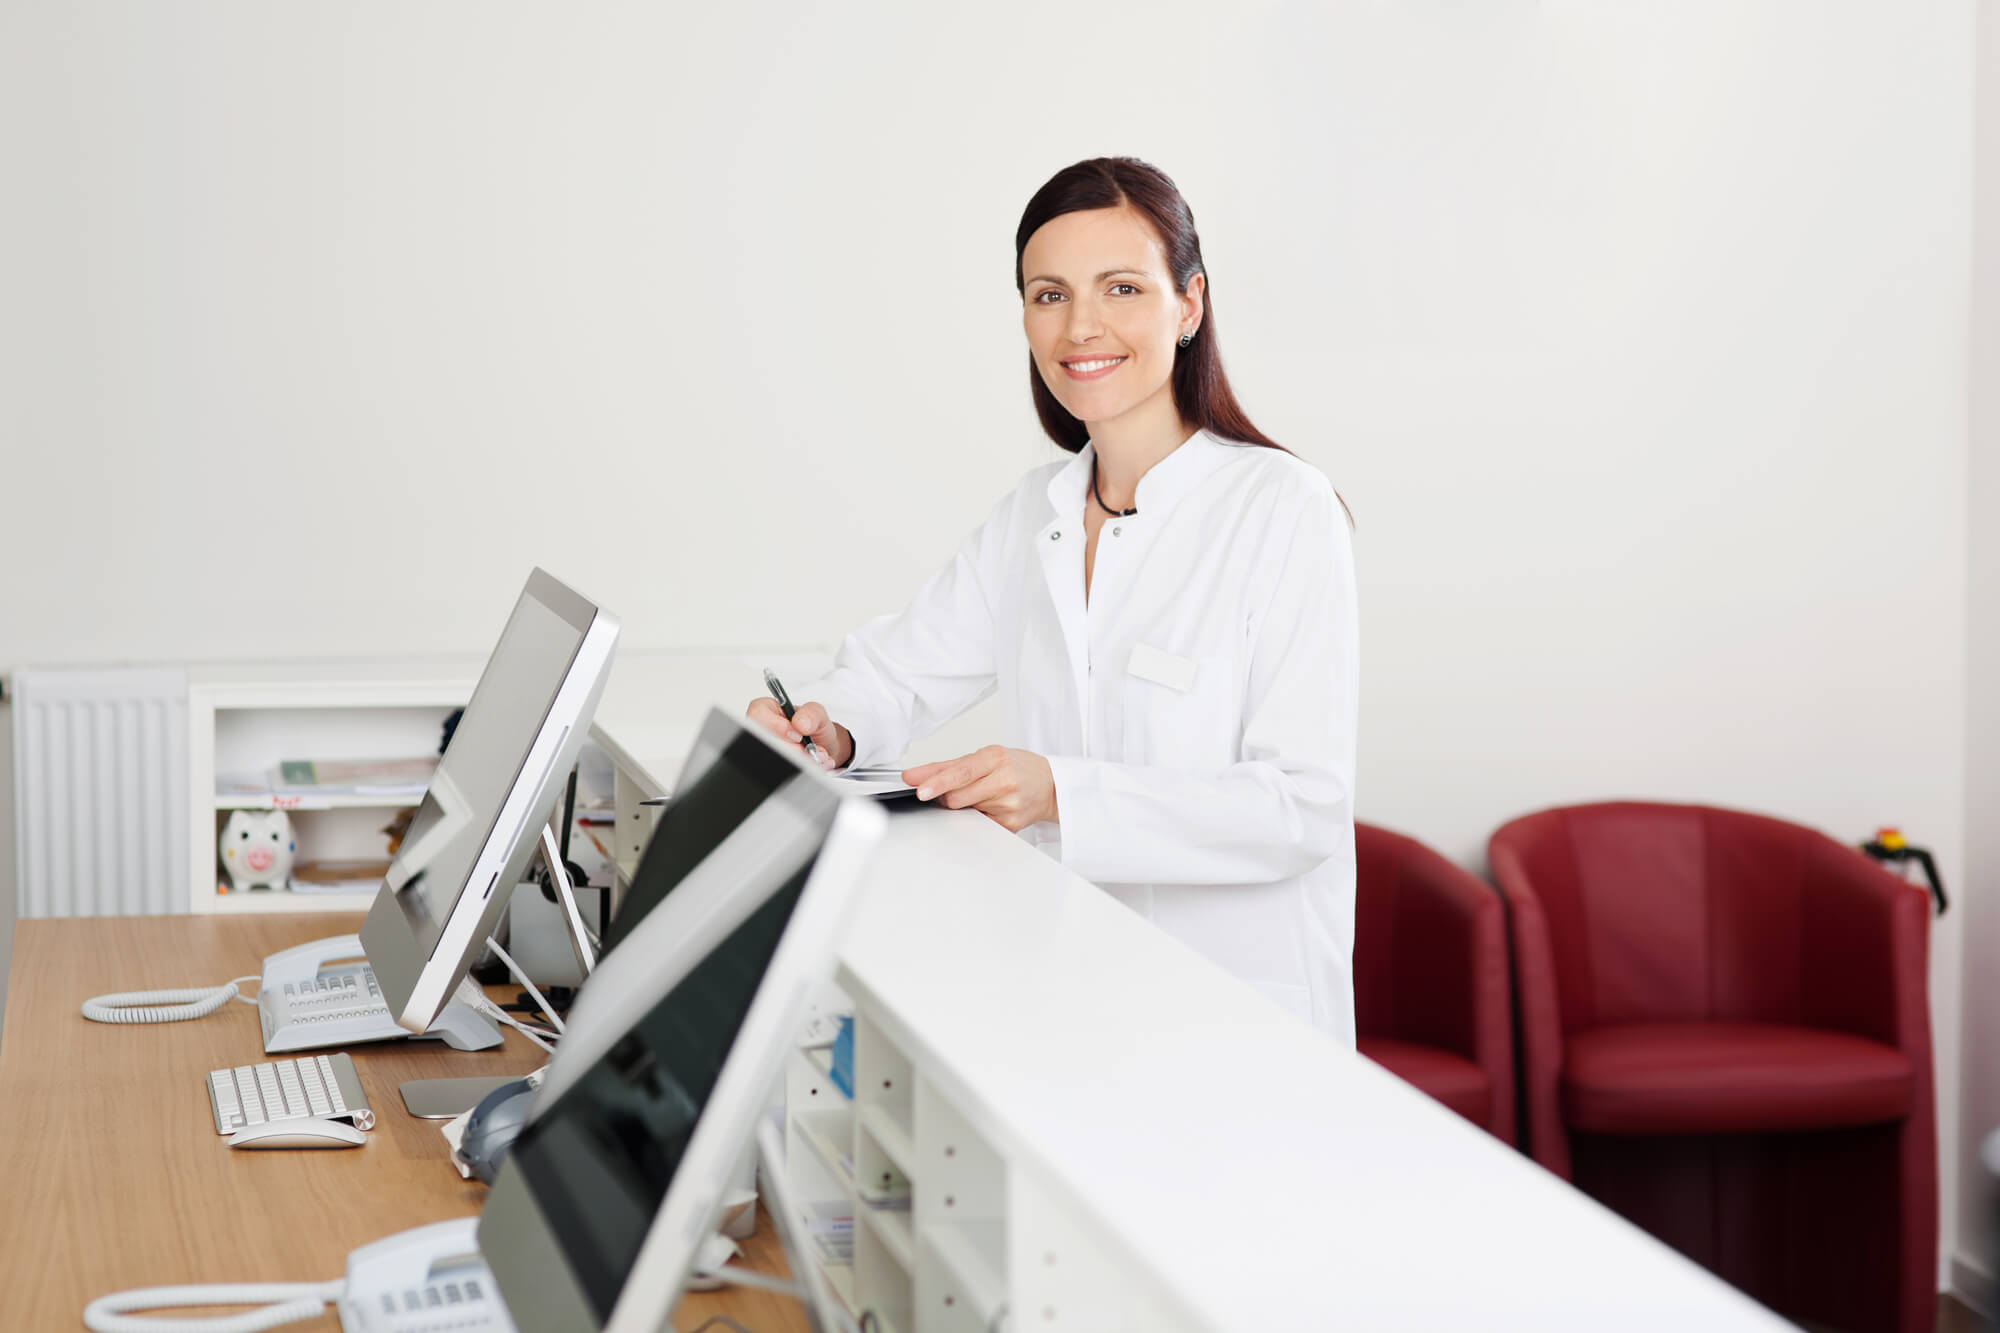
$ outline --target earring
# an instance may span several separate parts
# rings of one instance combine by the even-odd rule
[[[1192,332],[1182,333],[1178,341],[1180,347],[1185,348],[1191,345],[1194,336]]]

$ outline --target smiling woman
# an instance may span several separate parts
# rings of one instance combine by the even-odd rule
[[[1110,158],[1081,162],[1057,174],[1030,199],[1016,232],[1016,284],[1024,299],[1031,350],[1030,390],[1044,430],[1064,449],[1078,453],[1089,440],[1090,403],[1059,392],[1046,377],[1047,347],[1064,331],[1047,316],[1049,307],[1074,303],[1062,277],[1039,269],[1048,247],[1029,253],[1034,238],[1052,225],[1066,232],[1089,232],[1105,253],[1148,262],[1098,271],[1079,289],[1102,296],[1108,287],[1118,299],[1102,303],[1137,318],[1120,322],[1139,334],[1136,345],[1157,350],[1165,319],[1173,322],[1166,367],[1142,367],[1137,379],[1171,388],[1172,405],[1182,418],[1223,438],[1264,447],[1280,448],[1253,426],[1237,402],[1224,373],[1213,321],[1212,297],[1192,213],[1172,181],[1154,167],[1134,159]],[[1150,316],[1151,328],[1136,327]],[[1054,381],[1075,383],[1073,375]]]
[[[1031,472],[904,610],[848,635],[831,674],[810,686],[790,720],[771,699],[752,702],[749,715],[794,744],[812,739],[828,765],[880,764],[996,690],[1001,695],[1004,743],[903,773],[922,799],[979,811],[1019,833],[1300,1017],[1352,1045],[1353,791],[1358,659],[1352,558],[1345,509],[1327,478],[1254,429],[1230,390],[1216,345],[1209,284],[1191,211],[1165,174],[1131,158],[1083,161],[1057,174],[1032,197],[1016,232],[1016,266],[1036,409],[1048,436],[1076,458]]]

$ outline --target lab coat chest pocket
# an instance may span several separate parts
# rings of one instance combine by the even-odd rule
[[[1235,698],[1234,662],[1226,655],[1179,656],[1140,643],[1134,647],[1124,674],[1124,761],[1151,764],[1186,771],[1211,771],[1236,762],[1240,724]]]

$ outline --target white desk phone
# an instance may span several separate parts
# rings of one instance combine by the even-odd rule
[[[359,1248],[349,1254],[345,1279],[330,1282],[162,1287],[120,1293],[93,1301],[84,1311],[84,1324],[95,1333],[157,1333],[165,1327],[188,1333],[244,1327],[268,1328],[317,1316],[328,1302],[336,1304],[343,1333],[430,1333],[447,1326],[455,1333],[517,1333],[475,1240],[478,1217],[466,1217],[407,1230]],[[134,1312],[212,1305],[263,1305],[261,1310],[183,1320],[156,1314],[134,1316]]]
[[[157,1023],[205,1017],[233,999],[257,1005],[266,1054],[407,1038],[414,1036],[392,1020],[357,934],[312,941],[266,957],[256,1000],[238,995],[237,979],[218,987],[105,995],[85,1002],[82,1014],[95,1021],[113,1023]],[[440,1039],[456,1050],[482,1050],[501,1044],[501,1033],[491,1022],[465,1004],[454,999],[422,1036]]]

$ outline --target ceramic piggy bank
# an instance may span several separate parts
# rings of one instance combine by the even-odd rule
[[[234,890],[244,890],[259,886],[280,889],[288,888],[296,845],[290,821],[284,810],[235,810],[229,817],[219,838],[218,853]]]

